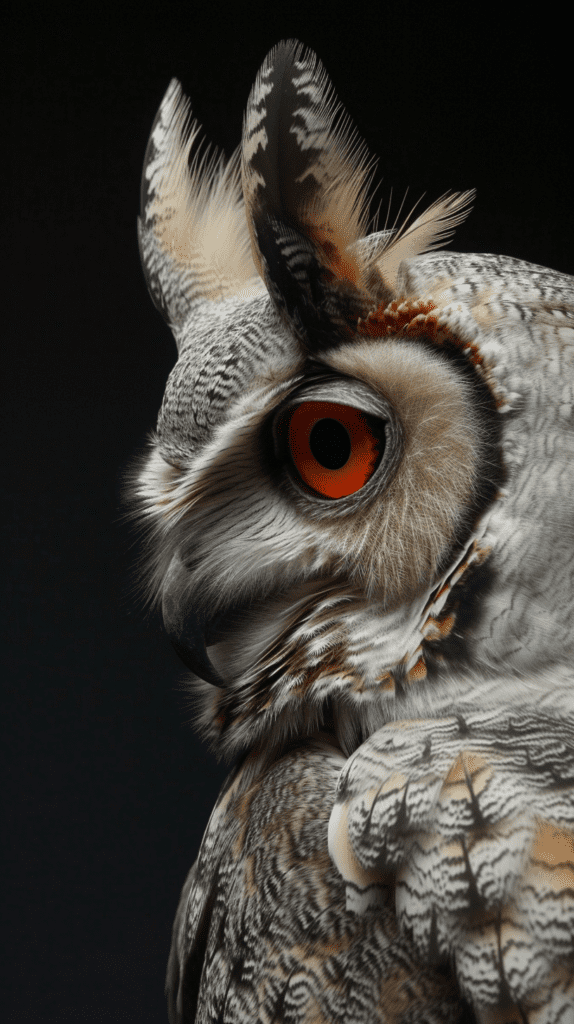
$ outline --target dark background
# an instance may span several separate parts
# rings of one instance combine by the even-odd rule
[[[122,475],[153,425],[176,347],[146,294],[136,243],[139,182],[146,141],[158,105],[172,75],[179,76],[208,137],[230,153],[239,141],[243,108],[256,72],[273,43],[293,35],[317,51],[372,152],[378,155],[382,220],[392,185],[394,212],[408,185],[410,203],[425,192],[428,203],[449,189],[478,188],[474,212],[458,231],[454,248],[464,251],[500,252],[572,273],[571,62],[564,25],[508,20],[505,6],[366,5],[234,5],[165,2],[153,5],[18,5],[5,24],[3,62],[10,72],[2,135],[10,134],[9,232],[4,235],[9,322],[4,348],[3,403],[10,462],[1,479],[7,595],[1,617],[6,682],[7,830],[11,994],[7,1022],[164,1022],[163,980],[176,901],[225,771],[191,731],[185,698],[178,688],[184,674],[156,619],[147,617],[130,589],[138,547],[119,507]]]

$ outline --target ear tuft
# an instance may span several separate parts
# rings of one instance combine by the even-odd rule
[[[147,283],[154,302],[176,333],[182,327],[196,304],[220,299],[237,293],[255,283],[255,271],[249,251],[249,239],[241,191],[238,151],[227,164],[223,155],[208,147],[202,151],[200,143],[190,163],[190,155],[200,133],[200,127],[191,117],[189,100],[184,96],[179,81],[172,79],[153,125],[145,157],[141,193],[141,217],[138,222],[140,251]]]
[[[373,167],[364,144],[359,140],[335,95],[329,78],[315,54],[292,40],[278,44],[269,54],[259,72],[248,103],[244,121],[242,148],[242,180],[253,258],[280,312],[307,346],[316,347],[324,336],[332,342],[337,335],[346,336],[369,301],[362,287],[362,261],[352,248],[366,234],[369,208],[368,188]]]

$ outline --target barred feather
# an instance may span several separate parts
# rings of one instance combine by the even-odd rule
[[[345,335],[372,303],[362,291],[362,262],[350,248],[366,234],[369,206],[368,185],[373,169],[364,144],[359,140],[335,95],[329,78],[315,55],[294,41],[280,43],[266,58],[250,95],[244,121],[242,149],[242,179],[254,259],[278,308],[304,342],[317,344],[325,333]]]
[[[351,245],[366,235],[369,209],[368,183],[372,175],[373,162],[336,97],[327,73],[315,55],[294,40],[278,45],[270,52],[258,74],[247,105],[243,129],[242,160],[243,186],[256,263],[260,260],[257,236],[267,234],[270,220],[274,229],[281,223],[313,238],[320,258],[322,245],[329,242],[340,255]]]
[[[423,960],[453,961],[461,990],[475,1008],[500,1007],[508,996],[525,1016],[544,1006],[544,1022],[560,1022],[566,1009],[574,1004],[574,951],[574,715],[564,720],[502,707],[486,712],[461,712],[454,718],[399,722],[383,727],[358,749],[340,774],[329,830],[330,852],[347,883],[347,905],[364,913],[390,872],[396,877],[396,910],[402,929],[411,936]]]

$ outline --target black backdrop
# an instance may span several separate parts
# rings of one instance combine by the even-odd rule
[[[2,125],[10,130],[9,234],[4,236],[11,327],[5,336],[3,402],[10,463],[1,476],[7,596],[2,612],[8,799],[7,831],[11,994],[7,1021],[30,1022],[164,1022],[163,979],[177,897],[225,771],[189,729],[189,710],[178,687],[184,674],[154,617],[148,620],[130,592],[130,573],[138,551],[132,531],[122,521],[119,500],[122,474],[152,426],[176,348],[147,295],[139,265],[135,229],[142,158],[155,111],[172,74],[180,77],[208,136],[230,153],[239,140],[242,111],[252,80],[268,49],[281,38],[297,37],[320,54],[344,102],[379,161],[383,211],[393,186],[393,212],[409,185],[409,200],[477,186],[477,204],[453,246],[463,251],[501,252],[572,273],[570,60],[564,25],[509,20],[504,8],[479,6],[392,5],[234,5],[166,2],[150,6],[108,4],[19,6],[11,14],[3,52],[11,74]]]

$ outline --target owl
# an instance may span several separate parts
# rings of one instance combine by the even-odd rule
[[[167,992],[170,1023],[368,1024],[572,1024],[574,1020],[574,541],[574,278],[511,257],[444,252],[440,247],[468,212],[473,193],[444,195],[423,212],[380,232],[367,216],[373,168],[314,53],[289,40],[271,50],[256,78],[245,113],[241,146],[229,162],[198,145],[199,130],[177,80],[171,82],[154,123],[145,160],[139,233],[141,257],[150,294],[173,332],[178,352],[148,449],[133,477],[134,505],[147,533],[146,579],[173,645],[187,667],[200,730],[219,754],[234,760],[179,900],[168,967]]]

